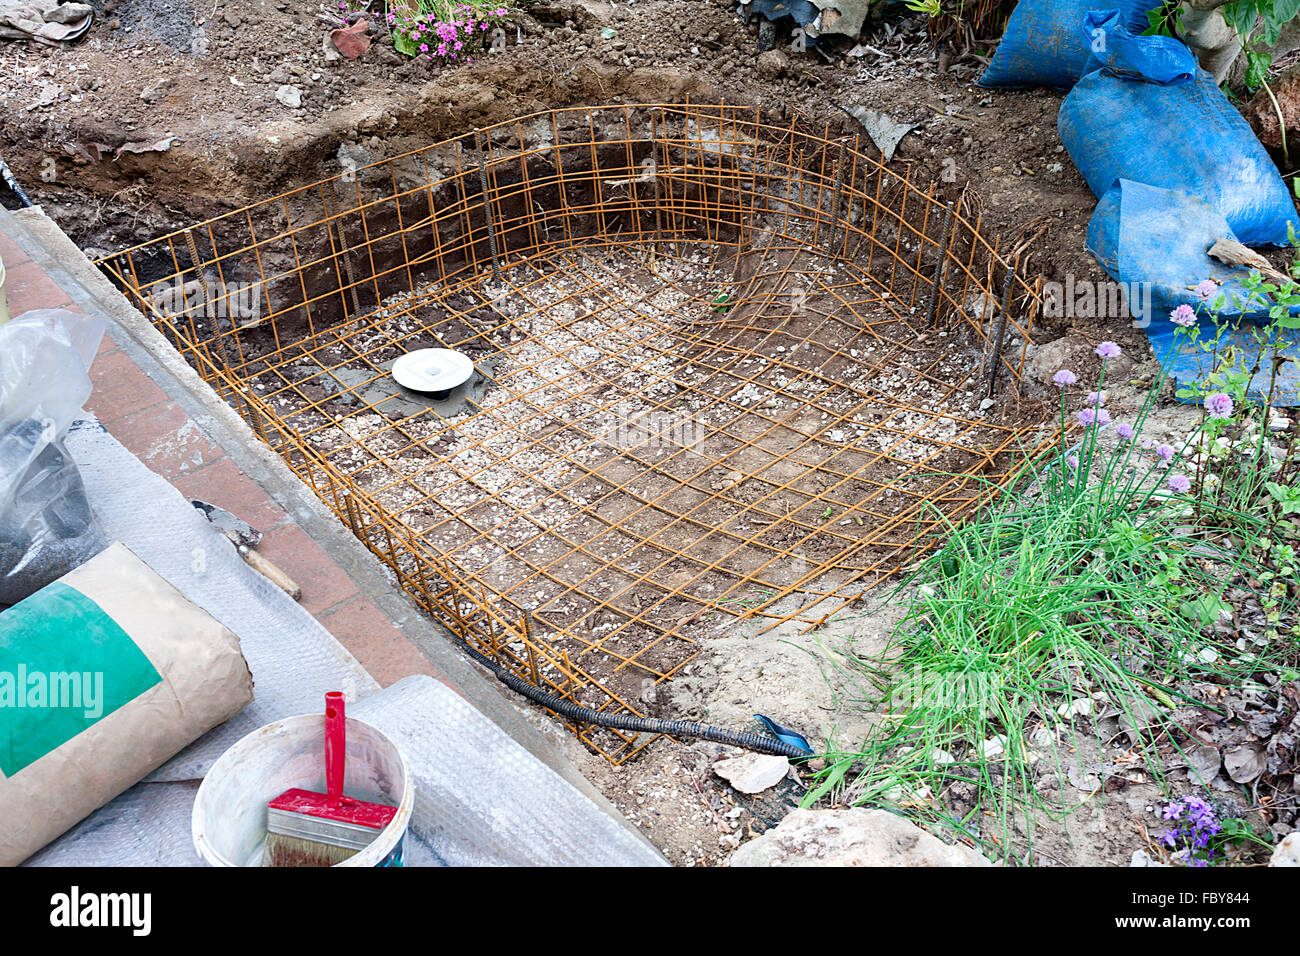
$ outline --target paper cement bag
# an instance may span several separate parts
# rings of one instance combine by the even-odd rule
[[[242,710],[252,699],[252,678],[235,635],[181,594],[119,542],[91,560],[0,615],[0,866],[17,864],[144,777],[197,738]]]

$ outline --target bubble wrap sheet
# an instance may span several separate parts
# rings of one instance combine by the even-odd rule
[[[383,731],[403,749],[413,770],[416,800],[412,825],[449,865],[592,865],[596,866],[667,865],[657,853],[622,824],[583,797],[570,784],[499,729],[447,686],[425,675],[416,674],[360,701],[349,713]]]
[[[406,851],[406,865],[663,865],[662,857],[448,688],[428,677],[410,677],[382,691],[355,658],[294,601],[247,565],[228,542],[174,488],[139,462],[91,417],[74,423],[66,444],[81,470],[88,497],[110,539],[120,540],[165,579],[237,635],[255,681],[255,700],[243,712],[198,740],[160,768],[29,859],[25,865],[182,866],[202,863],[192,847],[190,813],[199,782],[218,756],[242,736],[281,717],[318,711],[324,689],[343,689],[355,703],[350,712],[391,735],[403,749],[415,775],[416,804]]]

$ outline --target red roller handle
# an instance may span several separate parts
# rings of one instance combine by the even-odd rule
[[[327,796],[332,800],[342,799],[345,764],[346,738],[346,718],[344,693],[334,690],[325,694],[325,757]]]

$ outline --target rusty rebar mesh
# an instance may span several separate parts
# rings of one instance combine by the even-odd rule
[[[558,695],[604,711],[656,712],[654,687],[686,667],[712,633],[740,616],[818,624],[900,569],[1006,474],[1030,439],[1025,424],[986,417],[979,402],[994,389],[1016,386],[1040,296],[980,234],[978,224],[862,153],[858,143],[728,106],[665,105],[556,110],[511,121],[305,187],[123,252],[102,263],[173,345],[389,567],[402,587],[455,634]],[[443,418],[386,383],[395,358],[423,347],[450,347],[471,355],[484,379],[469,410]],[[618,763],[650,739],[583,725],[581,739]]]

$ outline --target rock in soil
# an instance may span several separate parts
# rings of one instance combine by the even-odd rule
[[[756,69],[760,76],[770,79],[779,78],[790,71],[790,59],[782,50],[770,50],[760,54],[756,61]]]
[[[731,858],[730,865],[747,867],[764,866],[992,866],[991,862],[977,851],[961,845],[949,845],[901,817],[879,809],[854,808],[842,810],[794,810],[776,827],[740,848]]]
[[[1130,867],[1168,867],[1168,864],[1163,863],[1149,855],[1145,849],[1138,849],[1133,852],[1130,862]]]
[[[714,773],[731,783],[734,788],[742,793],[751,794],[759,793],[774,786],[788,774],[790,767],[788,758],[781,756],[747,753],[734,758],[720,761],[713,766]]]
[[[1288,835],[1275,849],[1268,865],[1272,867],[1300,867],[1300,830]]]
[[[295,109],[301,106],[301,91],[291,85],[281,85],[276,91],[275,97],[281,104],[291,109]]]
[[[1080,335],[1070,334],[1054,341],[1040,345],[1033,353],[1026,366],[1025,377],[1044,385],[1052,385],[1052,377],[1062,368],[1074,371],[1081,385],[1096,381],[1096,369],[1101,362],[1094,353],[1095,343]],[[1121,356],[1108,362],[1106,373],[1108,382],[1122,381],[1132,372],[1133,361],[1126,353]]]

